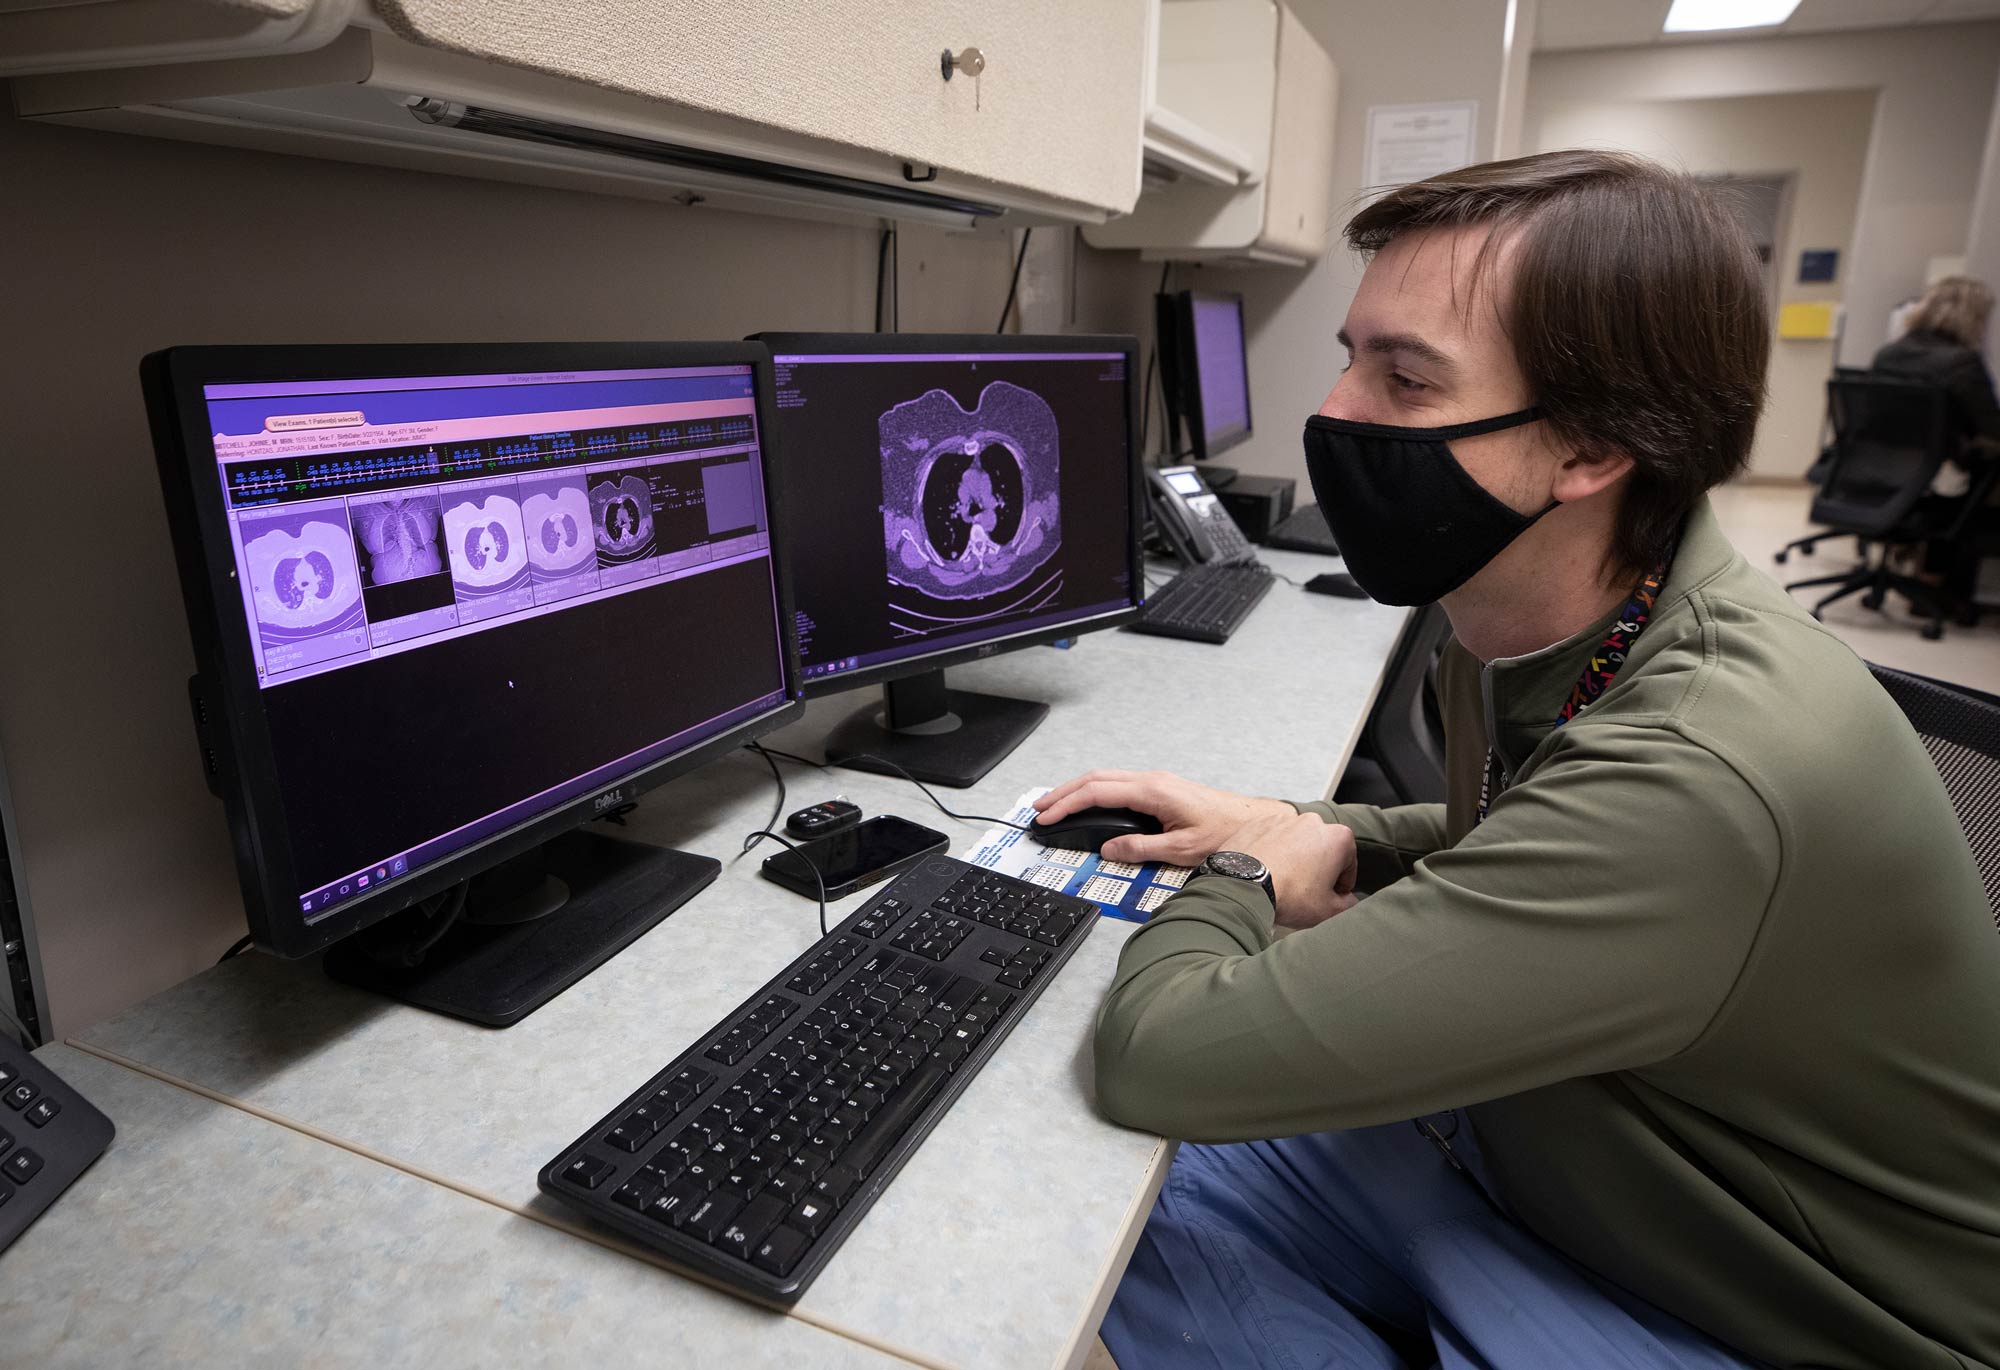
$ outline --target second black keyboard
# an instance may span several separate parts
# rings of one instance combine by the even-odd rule
[[[906,1160],[1096,924],[1096,904],[948,858],[933,857],[893,881],[569,1146],[539,1173],[541,1190],[635,1237],[639,1242],[760,1302],[789,1305],[798,1299]]]
[[[1278,549],[1302,551],[1332,556],[1340,555],[1340,549],[1317,503],[1300,506],[1274,526],[1262,541],[1264,545]]]
[[[1195,640],[1215,644],[1225,643],[1273,584],[1273,573],[1259,561],[1199,564],[1183,570],[1147,600],[1142,620],[1130,626],[1130,631]]]

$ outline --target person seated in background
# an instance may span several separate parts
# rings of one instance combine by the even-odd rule
[[[2000,446],[2000,400],[1981,352],[1994,304],[1994,295],[1985,283],[1968,277],[1950,276],[1931,284],[1910,317],[1907,333],[1878,350],[1870,369],[1883,374],[1940,386],[1951,394],[1961,443],[1932,484],[1932,494],[1953,499],[1967,494],[1973,472],[1992,457],[1995,446]]]
[[[1307,472],[1356,583],[1388,605],[1442,604],[1454,633],[1441,664],[1448,802],[1387,808],[1247,798],[1156,771],[1087,773],[1036,801],[1045,821],[1098,805],[1149,812],[1163,831],[1105,844],[1104,858],[1202,867],[1125,945],[1096,1026],[1098,1105],[1115,1121],[1184,1139],[1101,1330],[1125,1370],[1273,1366],[1533,1370],[1774,1365],[1860,1370],[2000,1368],[2000,940],[1971,849],[1924,744],[1863,663],[1727,543],[1705,493],[1746,464],[1762,402],[1770,339],[1760,268],[1742,227],[1696,180],[1627,154],[1569,150],[1468,168],[1393,189],[1358,212],[1345,236],[1371,258],[1338,336],[1348,362],[1305,434]],[[1287,720],[1243,716],[1232,728],[1287,727]]]
[[[1947,528],[1961,512],[1976,473],[2000,455],[2000,400],[1981,352],[1994,304],[1994,294],[1983,281],[1954,275],[1935,282],[1916,305],[1904,335],[1878,350],[1871,369],[1883,374],[1942,386],[1952,397],[1960,444],[1934,479],[1921,515],[1934,527]],[[1921,578],[1942,586],[1948,595],[1962,604],[1973,599],[1978,557],[1970,542],[1954,564],[1952,550],[1944,541],[1931,541],[1922,553]],[[1989,508],[1975,513],[1975,531],[2000,523],[2000,510]]]

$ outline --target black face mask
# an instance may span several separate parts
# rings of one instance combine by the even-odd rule
[[[1528,517],[1518,513],[1477,484],[1452,455],[1447,441],[1525,425],[1543,417],[1539,409],[1531,408],[1488,419],[1440,427],[1401,427],[1314,416],[1307,420],[1304,436],[1306,467],[1318,504],[1358,586],[1373,599],[1387,605],[1409,606],[1433,603],[1465,583],[1559,501]]]

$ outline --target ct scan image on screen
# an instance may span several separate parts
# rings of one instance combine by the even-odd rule
[[[886,575],[892,586],[892,630],[919,634],[967,620],[953,606],[1024,588],[1023,602],[1032,606],[1050,600],[1061,587],[1059,565],[1039,576],[1061,544],[1060,433],[1054,410],[1039,395],[1009,382],[996,381],[983,388],[977,408],[967,413],[945,390],[932,390],[881,415],[880,427]],[[909,591],[907,604],[896,604],[896,591]]]
[[[785,456],[801,654],[808,676],[826,676],[1124,607],[1129,603],[1129,474],[1123,353],[942,355],[777,356],[779,430]]]

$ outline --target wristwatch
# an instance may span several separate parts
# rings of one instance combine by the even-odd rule
[[[1268,869],[1261,860],[1242,852],[1223,850],[1215,852],[1203,861],[1199,869],[1202,874],[1217,875],[1249,882],[1258,885],[1275,906],[1275,887]]]

